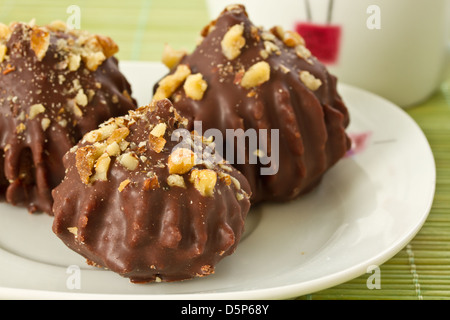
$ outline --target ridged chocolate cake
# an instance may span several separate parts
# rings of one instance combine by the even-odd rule
[[[62,157],[83,135],[111,117],[126,114],[128,110],[137,108],[135,102],[131,97],[130,85],[119,70],[117,59],[113,56],[118,50],[118,46],[108,37],[90,34],[80,30],[69,30],[63,22],[54,22],[46,26],[37,26],[32,23],[13,23],[9,25],[0,24],[0,198],[13,205],[26,207],[31,212],[39,211],[51,214],[52,201],[51,190],[60,183],[64,176]]]
[[[219,261],[234,252],[244,230],[244,222],[250,206],[250,187],[245,177],[228,164],[209,147],[210,141],[185,129],[187,120],[179,116],[168,99],[163,99],[131,112],[126,116],[113,118],[101,125],[99,129],[87,133],[81,141],[64,156],[64,164],[67,171],[64,180],[53,192],[54,200],[54,216],[53,231],[68,247],[85,257],[89,264],[106,268],[136,283],[178,281],[211,274]]]
[[[284,201],[292,199],[314,188],[327,170],[343,157],[351,145],[345,130],[349,122],[349,115],[336,87],[337,80],[308,50],[301,36],[294,32],[275,27],[270,30],[265,30],[252,24],[243,5],[234,5],[226,8],[218,18],[203,29],[201,42],[190,55],[166,47],[162,61],[170,68],[170,72],[154,88],[154,100],[169,98],[181,115],[189,120],[189,128],[194,128],[195,121],[201,124],[204,133],[207,129],[219,129],[225,141],[222,150],[216,150],[248,178],[252,191],[252,204],[264,201]],[[259,143],[238,143],[239,139],[254,140],[255,135]]]

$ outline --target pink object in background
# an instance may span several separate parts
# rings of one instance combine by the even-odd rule
[[[322,62],[326,64],[333,64],[337,62],[339,55],[341,35],[341,28],[339,25],[323,24],[310,23],[306,22],[300,22],[295,27],[296,31],[305,39],[306,45],[313,55]]]

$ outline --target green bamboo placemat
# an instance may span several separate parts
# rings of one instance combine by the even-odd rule
[[[380,267],[380,288],[369,289],[367,283],[371,274],[366,274],[343,284],[315,293],[299,297],[297,299],[450,299],[450,82],[448,82],[426,102],[407,111],[417,122],[425,133],[431,145],[435,158],[437,169],[437,182],[435,199],[428,220],[414,239],[401,251]],[[71,14],[66,12],[70,5],[77,5],[81,10],[81,27],[92,32],[111,36],[120,45],[119,60],[160,60],[163,45],[167,42],[176,48],[192,49],[201,29],[209,20],[204,0],[132,0],[119,2],[102,0],[90,1],[62,0],[58,1],[0,0],[0,21],[6,23],[13,21],[29,21],[35,17],[37,24],[45,24],[56,19],[66,21]]]

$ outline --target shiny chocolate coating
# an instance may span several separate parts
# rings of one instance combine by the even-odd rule
[[[116,45],[107,37],[91,35],[83,31],[69,31],[62,22],[42,27],[21,23],[14,23],[9,26],[0,24],[0,198],[10,204],[27,208],[29,212],[44,212],[51,215],[52,201],[51,190],[61,182],[64,176],[62,157],[87,132],[94,129],[101,123],[111,117],[125,114],[136,107],[136,103],[131,97],[131,87],[119,70],[117,58],[109,56],[117,50]],[[100,43],[108,50],[104,50]]]
[[[188,119],[192,129],[195,121],[200,121],[204,131],[212,128],[221,130],[224,139],[228,129],[257,130],[268,129],[267,148],[261,151],[267,155],[271,154],[271,145],[276,145],[279,159],[272,174],[261,175],[261,168],[269,166],[261,161],[253,165],[249,160],[251,155],[261,153],[247,145],[243,147],[226,141],[224,150],[217,150],[249,180],[252,190],[252,204],[267,201],[287,201],[293,199],[315,187],[329,168],[345,155],[350,146],[350,140],[345,131],[349,123],[348,111],[336,88],[337,79],[327,71],[326,67],[311,54],[299,36],[276,27],[270,30],[264,30],[253,25],[242,5],[227,7],[218,18],[205,27],[202,33],[203,39],[193,52],[184,56],[170,71],[168,75],[175,74],[179,66],[187,66],[193,74],[200,74],[208,86],[200,99],[188,94],[183,83],[169,91],[169,97],[180,114]],[[253,66],[258,67],[258,74],[253,73],[253,85],[245,75]],[[227,157],[227,148],[234,148],[235,158]],[[273,141],[272,130],[278,130],[279,139]],[[157,95],[164,91],[157,92],[164,81],[153,86]],[[241,164],[236,157],[239,153],[247,160]],[[270,75],[263,69],[270,66]],[[240,27],[243,32],[239,35]]]
[[[100,127],[99,131],[91,132],[64,156],[64,163],[67,171],[63,182],[54,189],[54,216],[53,231],[68,247],[85,257],[89,264],[106,268],[136,283],[180,281],[211,274],[219,261],[234,252],[242,236],[246,216],[250,206],[250,187],[245,177],[216,155],[200,157],[207,149],[201,138],[184,129],[187,134],[180,138],[174,133],[184,128],[186,121],[177,114],[167,98],[138,109],[127,116],[112,119]],[[178,150],[193,150],[192,145],[199,147],[195,161],[178,162],[172,157]],[[86,175],[86,164],[90,164],[92,171]],[[84,161],[92,155],[95,162]],[[180,168],[173,163],[185,163]],[[99,175],[106,170],[107,176]],[[100,163],[107,163],[106,168]]]

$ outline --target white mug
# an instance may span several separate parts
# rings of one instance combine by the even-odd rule
[[[365,89],[382,96],[402,107],[416,105],[429,97],[449,75],[450,53],[450,0],[278,0],[207,0],[209,11],[213,20],[228,4],[241,3],[245,5],[250,18],[254,23],[268,28],[274,25],[280,25],[287,29],[296,29],[298,25],[308,21],[319,26],[340,28],[340,36],[337,55],[333,61],[324,61],[330,71],[338,77],[339,81]]]

